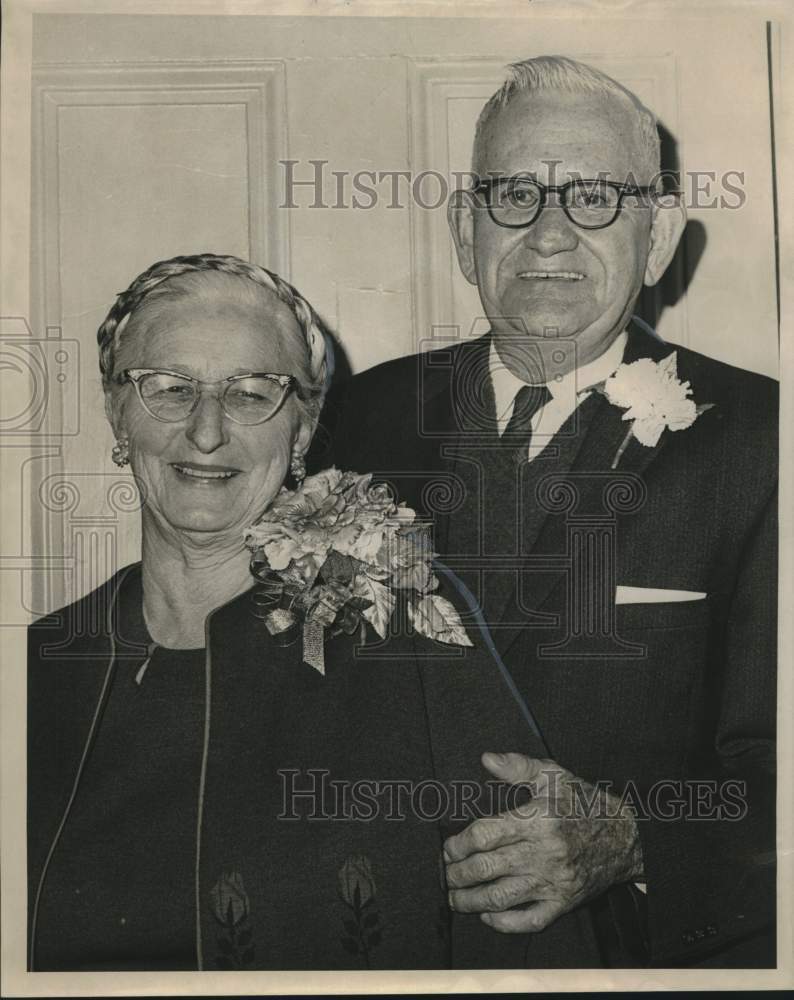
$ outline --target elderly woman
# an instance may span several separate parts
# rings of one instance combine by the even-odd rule
[[[533,752],[532,735],[488,654],[471,647],[453,613],[435,630],[427,624],[437,603],[423,555],[400,560],[403,594],[414,593],[413,632],[360,646],[368,622],[383,636],[396,599],[386,582],[395,562],[368,578],[366,599],[341,605],[337,594],[352,592],[345,555],[326,560],[322,600],[296,614],[307,580],[317,580],[316,551],[330,552],[330,532],[373,562],[372,525],[390,511],[382,493],[330,472],[312,489],[328,494],[311,538],[288,526],[317,500],[310,490],[292,504],[282,485],[299,485],[327,379],[326,334],[308,302],[276,275],[241,260],[209,254],[156,263],[119,296],[98,334],[106,410],[116,438],[113,461],[131,466],[142,496],[142,558],[81,600],[30,629],[28,782],[30,968],[36,970],[288,969],[513,967],[525,965],[526,937],[496,934],[475,916],[450,913],[440,860],[444,836],[472,820],[472,788],[463,804],[442,800],[456,780],[488,778],[478,759],[489,747]],[[259,538],[259,556],[252,561],[250,527],[270,512],[273,519]],[[274,580],[262,571],[262,554],[289,571]],[[583,934],[579,964],[587,964],[592,935]],[[359,522],[345,512],[355,493]],[[543,965],[543,948],[534,947],[532,965]],[[400,527],[392,535],[404,548],[409,538]],[[410,511],[390,509],[406,525]],[[454,644],[430,642],[419,631]]]

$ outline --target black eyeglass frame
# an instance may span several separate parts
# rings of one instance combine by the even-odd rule
[[[515,175],[508,177],[493,178],[481,180],[470,189],[470,193],[475,195],[486,189],[491,190],[496,187],[521,181],[529,182],[538,189],[540,197],[534,214],[530,220],[522,223],[507,223],[496,218],[492,198],[485,203],[490,217],[495,224],[503,228],[514,229],[527,228],[533,224],[547,205],[549,192],[560,195],[561,205],[568,219],[577,227],[588,230],[604,229],[614,224],[623,208],[623,198],[628,195],[647,195],[656,189],[652,186],[641,186],[618,183],[601,179],[576,178],[562,185],[546,185],[529,175]],[[592,185],[603,184],[618,192],[618,199],[613,216],[608,222],[595,225],[586,225],[572,218],[567,201],[569,191],[579,185]]]
[[[296,377],[288,374],[265,372],[249,372],[233,375],[223,379],[211,381],[204,381],[185,374],[167,369],[132,368],[123,370],[115,379],[119,384],[132,383],[141,404],[149,415],[164,423],[177,423],[189,418],[197,407],[201,398],[201,389],[205,387],[225,386],[218,398],[225,417],[242,426],[258,426],[273,418],[283,406],[291,391],[296,391],[301,396],[301,386]],[[282,390],[281,397],[270,413],[261,419],[251,422],[239,420],[229,413],[225,404],[225,396],[232,383],[249,378],[264,378],[277,384]],[[146,375],[167,375],[179,378],[199,387],[191,406],[187,413],[175,419],[168,419],[154,413],[148,406],[143,397],[140,382]]]

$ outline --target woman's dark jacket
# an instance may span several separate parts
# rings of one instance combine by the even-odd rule
[[[641,921],[633,908],[634,890],[621,887],[534,935],[500,935],[474,915],[453,914],[448,908],[441,861],[442,839],[500,805],[479,757],[486,750],[545,755],[478,635],[473,649],[446,646],[406,634],[360,646],[344,634],[325,642],[325,677],[302,662],[300,643],[280,647],[257,615],[256,587],[208,616],[195,774],[186,774],[183,787],[199,820],[164,860],[189,867],[191,897],[182,918],[195,945],[192,967],[207,969],[353,969],[578,967],[637,964]],[[56,877],[72,814],[106,810],[106,802],[81,801],[80,768],[89,766],[106,704],[120,670],[139,670],[149,652],[142,623],[140,566],[126,567],[96,591],[62,611],[35,622],[29,633],[28,804],[29,922],[49,921],[31,934],[31,965],[39,971],[36,934],[56,934],[74,919],[73,913],[48,911],[48,879]],[[169,822],[169,801],[136,804],[131,788],[129,809],[107,818],[111,832],[133,822],[152,831]],[[109,953],[93,966],[91,956],[74,955],[73,968],[131,967]],[[158,968],[152,956],[140,954],[133,968]],[[152,901],[153,922],[166,909]]]

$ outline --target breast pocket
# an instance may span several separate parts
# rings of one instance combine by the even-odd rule
[[[676,629],[706,627],[710,617],[710,600],[706,598],[679,601],[645,602],[618,604],[615,608],[615,622],[618,633],[634,629]]]

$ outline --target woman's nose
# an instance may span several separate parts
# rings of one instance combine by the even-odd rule
[[[200,451],[204,453],[210,453],[229,441],[228,427],[228,421],[218,398],[207,393],[202,393],[195,409],[188,419],[186,435],[193,445]]]

